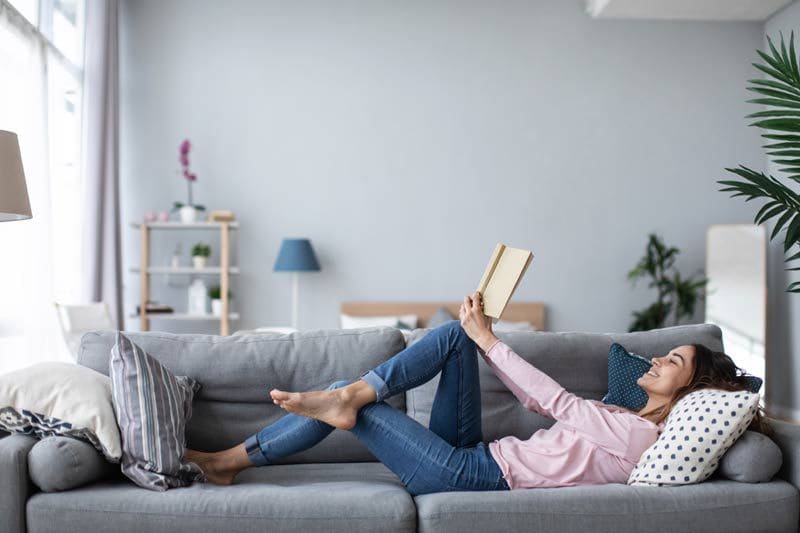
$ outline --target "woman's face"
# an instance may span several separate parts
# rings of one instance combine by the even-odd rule
[[[651,358],[652,365],[649,371],[644,374],[637,380],[637,384],[651,396],[660,396],[670,399],[678,388],[689,383],[694,369],[695,349],[690,345],[682,345],[673,349],[665,356]]]

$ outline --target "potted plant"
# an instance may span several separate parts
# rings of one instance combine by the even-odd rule
[[[705,297],[707,280],[701,276],[697,281],[693,276],[683,279],[680,273],[673,265],[680,250],[675,247],[667,247],[659,236],[651,233],[649,237],[645,255],[627,275],[633,285],[639,278],[647,276],[652,278],[648,286],[657,288],[658,300],[641,311],[634,311],[634,320],[629,326],[628,332],[651,330],[671,325],[677,325],[682,317],[691,318],[694,314],[696,303]],[[669,324],[666,319],[674,312],[673,321]]]
[[[188,203],[174,202],[173,211],[178,209],[182,223],[192,223],[196,221],[198,211],[205,211],[205,206],[198,204],[193,204],[192,193],[192,183],[197,180],[197,176],[190,171],[189,160],[189,153],[191,146],[190,140],[186,139],[179,145],[179,160],[182,168],[181,172],[184,179],[186,180],[188,189]]]
[[[191,254],[194,268],[205,268],[207,264],[207,260],[211,253],[211,249],[209,245],[201,243],[196,243],[192,248]]]
[[[211,300],[211,308],[213,316],[222,316],[221,286],[216,285],[209,288],[208,294]],[[231,291],[229,290],[227,291],[229,302],[232,297]]]

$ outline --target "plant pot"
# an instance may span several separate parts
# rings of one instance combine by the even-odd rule
[[[192,259],[194,268],[198,268],[198,269],[206,267],[208,258],[205,256],[192,256]]]
[[[197,221],[197,211],[194,206],[186,205],[179,208],[180,219],[182,223],[193,223]]]
[[[220,299],[212,299],[211,302],[211,310],[213,315],[216,316],[221,316],[222,314],[222,300]]]

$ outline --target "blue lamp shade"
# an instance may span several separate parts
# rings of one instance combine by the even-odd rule
[[[308,239],[284,239],[274,266],[274,271],[320,271],[320,267],[310,242]]]

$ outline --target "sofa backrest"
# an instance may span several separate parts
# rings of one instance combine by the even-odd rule
[[[497,332],[497,337],[523,358],[560,383],[565,389],[583,398],[601,400],[607,392],[608,382],[607,364],[609,347],[617,341],[630,351],[649,357],[663,355],[676,346],[691,343],[701,343],[714,350],[723,351],[722,332],[715,324],[696,324],[657,329],[644,332],[622,333],[546,332]],[[524,440],[529,438],[538,429],[550,427],[555,421],[532,411],[527,411],[498,378],[479,355],[482,407],[482,426],[485,443],[510,435]],[[406,392],[406,408],[409,415],[427,427],[430,420],[431,408],[439,379],[438,375],[429,382]],[[408,344],[414,344],[431,329],[417,329],[409,335]]]
[[[339,380],[355,381],[362,373],[386,360],[404,348],[406,342],[401,332],[393,327],[351,330],[311,330],[286,335],[258,334],[227,336],[149,332],[124,332],[137,344],[177,375],[187,375],[199,381],[202,386],[193,404],[193,415],[187,427],[187,439],[189,447],[203,451],[217,451],[233,446],[288,413],[272,402],[269,391],[274,388],[290,391],[320,390]],[[281,463],[373,461],[375,457],[348,431],[335,431],[320,443],[307,451],[285,458]],[[91,331],[82,336],[77,363],[108,375],[110,353],[116,331]],[[388,399],[388,403],[401,410],[405,410],[405,397],[401,394]]]

